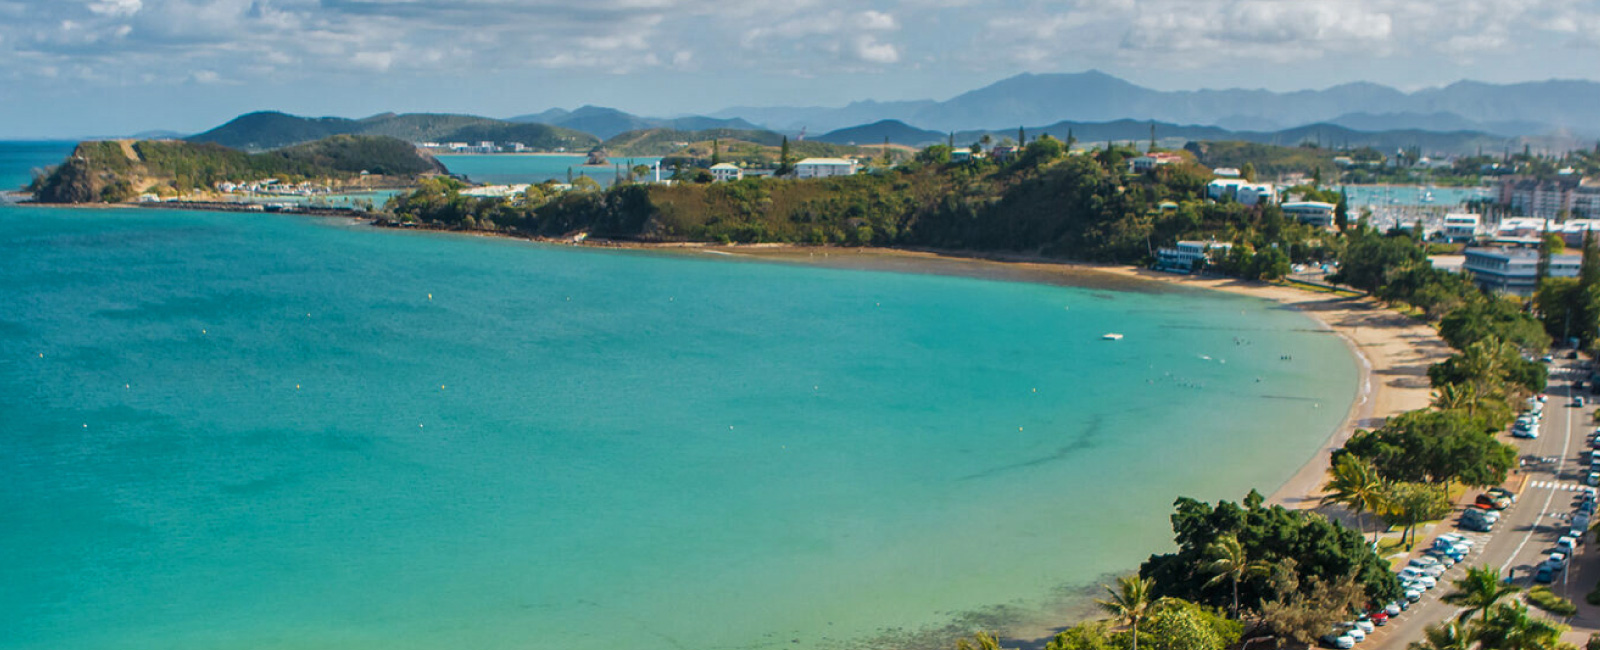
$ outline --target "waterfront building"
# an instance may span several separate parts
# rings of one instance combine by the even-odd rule
[[[795,177],[802,179],[852,175],[856,173],[858,167],[856,162],[852,160],[835,158],[806,158],[795,164]]]
[[[1471,273],[1473,281],[1485,290],[1524,296],[1531,296],[1537,286],[1538,250],[1533,248],[1491,248],[1470,248],[1464,251],[1463,270]],[[1578,276],[1582,256],[1578,254],[1560,254],[1552,256],[1548,271],[1549,277],[1574,277]]]
[[[719,163],[710,167],[709,170],[716,181],[725,182],[741,180],[743,177],[743,172],[738,166],[728,163]]]
[[[1281,207],[1285,216],[1296,219],[1301,223],[1325,229],[1334,225],[1336,206],[1330,203],[1311,201],[1285,202]]]
[[[1176,273],[1188,274],[1201,270],[1213,260],[1213,255],[1226,255],[1231,249],[1232,243],[1212,241],[1180,241],[1173,247],[1165,247],[1158,249],[1155,270]]]
[[[1475,240],[1481,220],[1480,215],[1467,213],[1450,213],[1445,216],[1440,234],[1444,241],[1453,243],[1458,242],[1470,242]]]

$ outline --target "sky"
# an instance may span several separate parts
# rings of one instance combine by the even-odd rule
[[[0,0],[0,139],[123,135],[158,129],[197,133],[245,112],[270,109],[304,115],[360,117],[381,112],[456,112],[501,117],[593,104],[654,116],[712,112],[732,106],[839,106],[855,100],[945,99],[1015,74],[1099,70],[1163,90],[1234,87],[1297,90],[1365,80],[1411,90],[1467,79],[1494,82],[1600,78],[1600,0],[845,0]]]

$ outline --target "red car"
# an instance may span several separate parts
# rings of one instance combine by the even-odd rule
[[[1384,626],[1389,621],[1389,617],[1387,613],[1381,610],[1380,610],[1369,613],[1366,618],[1377,626]]]

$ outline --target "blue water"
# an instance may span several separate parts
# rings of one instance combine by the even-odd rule
[[[0,313],[0,604],[0,649],[192,649],[833,648],[894,639],[1001,605],[1017,621],[1040,617],[1069,589],[1091,584],[1171,546],[1167,517],[1173,497],[1237,498],[1253,486],[1269,492],[1316,452],[1353,400],[1357,368],[1342,343],[1300,314],[1249,298],[1189,291],[1123,291],[555,247],[498,239],[380,230],[346,221],[273,214],[0,207],[0,281],[9,308]]]
[[[539,183],[550,180],[567,181],[569,169],[573,179],[582,174],[592,178],[608,187],[616,177],[616,165],[621,165],[624,173],[633,165],[652,165],[659,161],[660,157],[614,157],[604,166],[585,166],[587,157],[583,155],[508,155],[440,154],[435,157],[452,173],[465,175],[476,183],[497,184]]]
[[[1457,208],[1469,200],[1492,198],[1492,191],[1487,188],[1430,187],[1386,185],[1351,185],[1343,187],[1353,207],[1378,207],[1391,206]]]
[[[36,171],[40,172],[63,161],[74,149],[76,142],[64,141],[10,142],[0,141],[0,192],[19,191],[32,181],[33,175]]]

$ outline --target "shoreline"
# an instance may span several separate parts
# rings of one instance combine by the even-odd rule
[[[1267,503],[1295,509],[1318,508],[1332,450],[1339,448],[1358,429],[1374,429],[1394,415],[1429,406],[1432,389],[1426,373],[1428,366],[1446,359],[1452,352],[1430,325],[1384,307],[1371,297],[1353,298],[1279,285],[1219,277],[1178,275],[1130,266],[1069,262],[1023,255],[986,255],[965,252],[869,248],[861,249],[779,245],[652,244],[596,241],[576,245],[600,248],[632,248],[725,256],[852,269],[935,273],[994,279],[1081,285],[1086,281],[1136,290],[1139,285],[1211,290],[1264,299],[1299,312],[1341,338],[1358,365],[1357,393],[1340,425],[1326,437],[1316,451],[1284,483],[1267,494]]]

